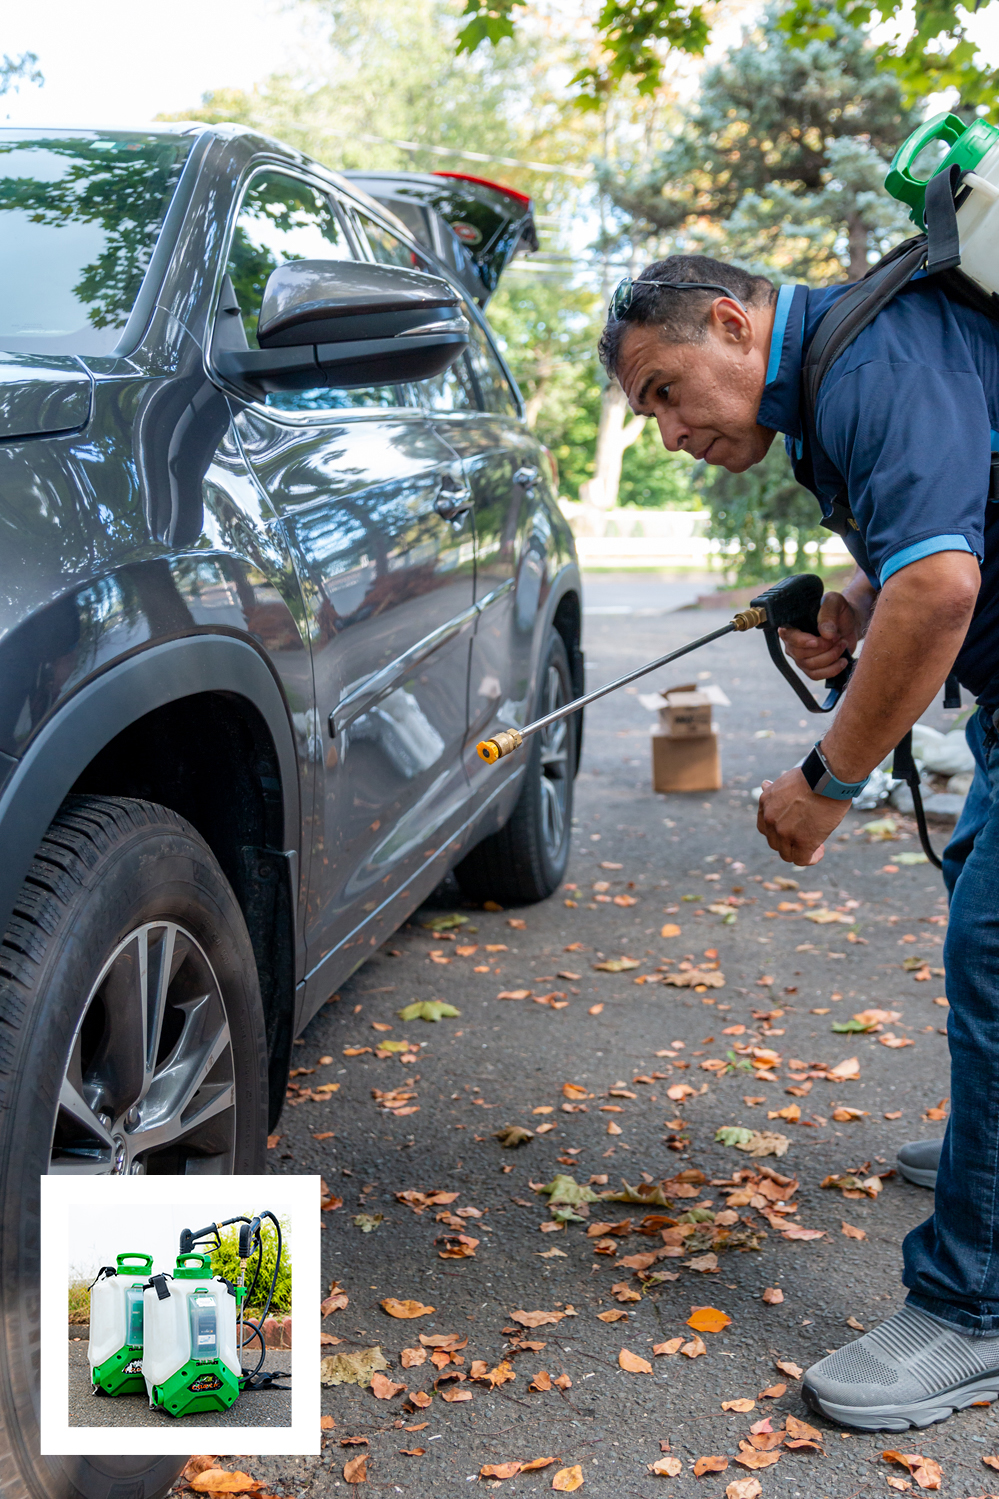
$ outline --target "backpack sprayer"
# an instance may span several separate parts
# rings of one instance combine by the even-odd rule
[[[645,675],[728,634],[761,629],[772,661],[809,712],[828,713],[838,704],[856,663],[849,651],[844,651],[845,668],[834,677],[826,679],[827,696],[821,704],[793,669],[782,649],[778,629],[791,628],[818,635],[818,611],[825,590],[821,577],[805,573],[783,579],[752,600],[749,608],[737,612],[729,623],[573,701],[519,729],[505,729],[476,746],[481,759],[491,765],[518,750],[527,738]],[[906,781],[912,793],[921,844],[930,861],[939,868],[941,863],[930,846],[920,791],[919,776],[911,752],[911,734],[909,730],[894,753],[893,772],[895,778]]]
[[[144,1254],[127,1252],[116,1255],[116,1266],[102,1266],[90,1288],[90,1336],[88,1350],[93,1394],[115,1395],[144,1393],[145,1386],[142,1372],[143,1336],[143,1292],[153,1265],[152,1257]]]

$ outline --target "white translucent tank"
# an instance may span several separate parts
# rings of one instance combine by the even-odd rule
[[[152,1257],[140,1254],[118,1254],[116,1261],[116,1274],[102,1275],[93,1286],[90,1293],[90,1334],[88,1356],[92,1371],[125,1347],[141,1348],[143,1344],[143,1283],[152,1270]]]
[[[162,1299],[154,1285],[144,1290],[144,1345],[142,1371],[151,1402],[153,1387],[163,1385],[182,1368],[196,1361],[221,1360],[238,1380],[242,1373],[237,1347],[237,1303],[224,1280],[212,1276],[209,1255],[179,1255],[174,1276],[163,1281],[170,1294]]]
[[[957,220],[961,258],[961,270],[988,291],[999,294],[999,143],[981,159],[974,171],[964,177],[962,187],[971,187],[970,195],[957,211]]]

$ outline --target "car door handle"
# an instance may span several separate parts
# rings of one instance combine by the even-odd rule
[[[539,478],[539,468],[534,465],[523,465],[514,472],[513,483],[522,487],[526,490],[530,490],[536,485]]]
[[[447,521],[454,521],[469,512],[472,508],[472,495],[470,489],[463,487],[450,488],[442,485],[434,501],[434,509],[441,518]]]

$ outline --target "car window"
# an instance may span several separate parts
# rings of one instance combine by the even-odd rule
[[[432,410],[442,412],[475,411],[481,409],[478,393],[467,355],[463,354],[438,376],[420,382],[419,391],[421,401]],[[357,216],[366,235],[374,259],[380,263],[407,266],[440,275],[440,270],[390,231],[359,211]],[[463,313],[471,325],[474,319],[463,297],[461,303]]]
[[[302,180],[274,170],[254,177],[242,201],[226,268],[236,294],[249,347],[258,348],[256,334],[259,312],[268,278],[278,265],[297,259],[357,259],[344,225],[323,193]],[[409,386],[386,385],[356,389],[316,389],[267,393],[266,404],[273,409],[304,413],[365,407],[395,407],[409,403]]]
[[[470,319],[470,338],[468,355],[480,392],[482,404],[486,410],[516,417],[519,413],[510,384],[497,357],[480,325]]]

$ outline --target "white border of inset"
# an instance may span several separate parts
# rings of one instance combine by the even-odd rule
[[[110,1444],[119,1455],[189,1455],[195,1447],[209,1445],[215,1454],[318,1454],[320,1450],[320,1177],[283,1175],[239,1176],[48,1176],[41,1176],[41,1366],[40,1441],[42,1455],[86,1455],[107,1453]],[[292,1217],[294,1291],[292,1365],[292,1424],[288,1427],[186,1427],[183,1419],[153,1427],[69,1427],[66,1288],[72,1218],[77,1211],[99,1212],[103,1206],[145,1205],[181,1201],[207,1211],[209,1221],[221,1196]]]

